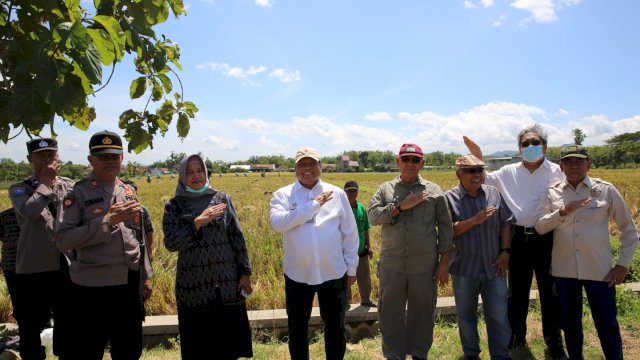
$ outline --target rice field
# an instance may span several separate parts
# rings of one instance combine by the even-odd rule
[[[271,229],[269,222],[269,204],[272,192],[295,181],[295,174],[284,172],[280,173],[267,173],[265,178],[254,172],[248,176],[229,174],[220,177],[215,173],[211,178],[211,182],[214,187],[231,195],[239,217],[246,238],[254,273],[252,277],[254,292],[247,302],[249,310],[284,308],[284,282],[282,264],[283,253],[281,235]],[[155,231],[154,282],[154,292],[146,307],[148,315],[176,314],[176,306],[173,291],[177,257],[177,253],[169,253],[163,246],[162,224],[163,206],[174,195],[177,179],[166,176],[159,179],[154,178],[149,185],[144,179],[137,180],[139,197],[142,203],[150,210]],[[593,177],[599,177],[613,183],[625,199],[632,212],[636,224],[640,223],[640,171],[631,169],[614,170],[594,169],[589,174]],[[323,173],[322,180],[342,187],[347,180],[355,180],[359,182],[360,188],[359,201],[367,205],[380,184],[398,175],[397,173]],[[453,171],[423,171],[421,176],[439,185],[444,191],[458,184]],[[374,256],[370,263],[372,271],[373,295],[377,290],[378,283],[375,271],[375,263],[379,255],[380,241],[380,227],[373,227],[370,231],[371,240]],[[0,190],[0,210],[10,206],[6,188]],[[6,298],[6,290],[1,279],[0,284],[0,298]],[[440,290],[441,295],[451,296],[450,285]],[[352,303],[359,303],[358,292],[354,286]],[[0,308],[8,306],[6,299],[0,299]],[[616,235],[616,228],[612,227],[612,235]],[[1,313],[6,313],[6,308]]]

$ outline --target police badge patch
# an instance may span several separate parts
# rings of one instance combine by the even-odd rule
[[[601,190],[594,188],[593,187],[590,191],[591,196],[593,197],[597,197],[601,194]]]
[[[75,197],[69,196],[64,199],[63,204],[64,209],[67,209],[71,207],[75,202]]]
[[[26,188],[20,186],[16,186],[11,189],[11,194],[15,196],[20,196],[25,194],[26,192]]]

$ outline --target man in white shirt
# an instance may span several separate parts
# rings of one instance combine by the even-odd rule
[[[615,286],[623,282],[629,270],[638,241],[638,233],[629,210],[620,194],[611,183],[587,176],[591,164],[586,147],[574,145],[561,149],[561,167],[567,178],[551,186],[540,200],[537,212],[541,216],[534,227],[541,233],[554,232],[551,272],[555,278],[556,288],[559,294],[561,321],[564,332],[570,359],[583,359],[583,334],[582,325],[583,287],[586,293],[605,359],[623,359],[622,341],[616,314],[616,295]],[[618,228],[620,243],[620,255],[614,267],[613,265],[609,227],[609,220],[614,220]]]
[[[536,210],[539,200],[550,185],[564,178],[559,166],[545,158],[548,134],[541,125],[536,124],[522,130],[518,136],[518,148],[523,157],[523,162],[506,165],[496,171],[486,174],[485,183],[497,187],[515,216],[516,223],[512,230],[512,245],[508,279],[509,287],[508,312],[512,333],[511,349],[526,346],[527,320],[529,305],[529,296],[534,272],[535,273],[541,308],[543,336],[551,359],[562,359],[566,357],[563,346],[559,320],[560,319],[558,298],[553,288],[553,278],[550,273],[553,234],[538,235],[534,228],[537,218]],[[482,159],[482,153],[478,145],[468,138],[464,137],[465,144],[473,155]]]
[[[320,157],[318,151],[312,148],[302,148],[296,154],[295,160],[296,164],[295,170],[297,181],[274,192],[270,207],[270,221],[273,229],[283,234],[286,307],[288,318],[289,351],[292,360],[309,359],[308,340],[308,325],[314,297],[317,292],[321,315],[324,322],[325,351],[327,359],[343,359],[346,347],[346,336],[344,328],[344,317],[347,304],[346,291],[355,281],[358,263],[357,253],[359,242],[357,227],[349,201],[342,188],[320,181],[321,172]]]

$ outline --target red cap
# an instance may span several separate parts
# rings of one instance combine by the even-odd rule
[[[414,156],[423,157],[423,153],[421,148],[418,145],[410,143],[406,143],[401,146],[399,153],[399,157],[408,156]]]

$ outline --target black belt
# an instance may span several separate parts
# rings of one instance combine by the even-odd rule
[[[513,229],[517,231],[526,235],[536,235],[538,234],[534,227],[526,227],[513,224]]]

